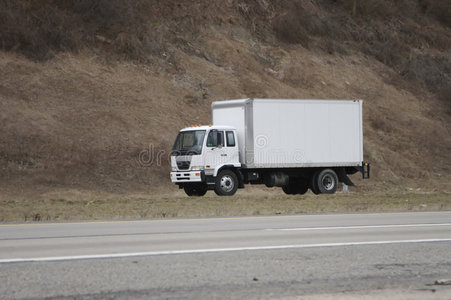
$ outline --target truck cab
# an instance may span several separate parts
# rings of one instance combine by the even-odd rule
[[[205,194],[208,189],[215,189],[216,193],[221,195],[234,194],[238,187],[237,174],[234,172],[222,178],[222,182],[215,182],[219,172],[228,169],[235,169],[241,167],[239,159],[239,149],[236,129],[230,126],[213,126],[193,126],[182,129],[178,134],[171,152],[171,181],[183,188],[188,195],[193,196],[201,196]]]

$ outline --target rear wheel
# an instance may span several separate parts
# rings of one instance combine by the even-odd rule
[[[338,177],[336,173],[331,169],[324,169],[319,173],[317,177],[317,181],[318,189],[320,193],[328,194],[332,194],[335,193],[338,187]]]
[[[300,194],[305,194],[308,190],[308,184],[304,179],[291,177],[288,184],[282,187],[282,189],[285,193],[289,195]]]
[[[197,184],[187,184],[184,186],[184,190],[187,195],[190,196],[204,196],[206,193],[208,189],[206,184],[199,183]]]
[[[217,195],[224,196],[231,196],[235,194],[237,190],[238,186],[238,179],[236,175],[233,171],[229,170],[224,170],[220,172],[216,178],[214,191]]]
[[[301,178],[298,182],[297,191],[297,193],[302,195],[306,193],[308,190],[308,182],[306,180],[302,179]]]
[[[290,179],[289,183],[286,185],[282,187],[282,191],[283,190],[285,194],[292,195],[296,194],[296,188],[297,190],[296,183]]]
[[[312,174],[312,176],[309,181],[309,187],[314,194],[316,195],[320,194],[318,185],[317,180],[318,176],[320,172],[321,171],[316,171],[316,172]]]

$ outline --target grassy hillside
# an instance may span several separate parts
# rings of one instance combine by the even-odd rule
[[[371,162],[374,170],[372,180],[363,182],[355,177],[360,190],[420,189],[451,192],[451,2],[443,0],[368,0],[293,0],[271,1],[263,0],[131,1],[109,0],[88,1],[1,0],[0,8],[0,194],[42,193],[57,189],[104,191],[118,193],[175,189],[169,182],[168,152],[179,129],[193,123],[210,123],[210,103],[216,100],[252,97],[342,99],[364,99],[364,117],[365,159]]]

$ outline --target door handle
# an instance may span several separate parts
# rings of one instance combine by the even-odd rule
[[[227,156],[227,154],[221,154],[221,156]]]

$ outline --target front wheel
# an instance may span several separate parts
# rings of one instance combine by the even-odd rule
[[[217,195],[224,196],[231,196],[235,194],[237,190],[238,186],[238,179],[236,175],[233,171],[229,170],[224,170],[220,172],[216,178],[214,191]]]
[[[190,196],[204,196],[206,193],[208,189],[206,184],[199,183],[201,184],[187,184],[184,186],[184,190],[187,195]]]

